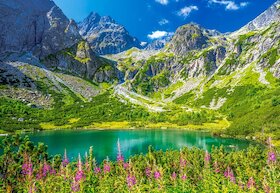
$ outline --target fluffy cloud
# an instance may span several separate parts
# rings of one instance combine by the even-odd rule
[[[148,38],[152,39],[156,39],[161,38],[167,35],[169,33],[165,31],[155,31],[150,34],[148,34]]]
[[[169,2],[169,0],[155,0],[156,2],[162,4],[163,5],[167,5]]]
[[[148,36],[148,38],[153,40],[154,39],[158,39],[163,38],[167,36],[171,36],[175,33],[171,32],[162,31],[156,30],[158,31],[154,31],[150,34],[148,34],[147,38]]]
[[[193,6],[187,6],[183,8],[179,11],[178,10],[177,15],[185,17],[185,18],[189,16],[192,11],[197,11],[198,9],[198,7],[196,6],[191,5]]]
[[[164,25],[169,23],[169,20],[165,19],[161,19],[158,23],[160,24],[158,25]]]
[[[243,7],[245,7],[250,3],[246,2],[242,2],[239,4],[234,1],[228,0],[210,0],[209,3],[214,4],[212,3],[217,4],[224,5],[226,10],[237,10]]]

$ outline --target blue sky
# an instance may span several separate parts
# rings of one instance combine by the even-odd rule
[[[135,36],[141,41],[146,41],[174,32],[180,26],[191,22],[195,22],[208,29],[216,29],[221,32],[226,32],[235,31],[253,19],[265,10],[277,0],[53,0],[63,11],[67,16],[79,22],[89,15],[90,12],[96,12],[102,15],[109,15],[120,24],[124,25],[131,35]]]

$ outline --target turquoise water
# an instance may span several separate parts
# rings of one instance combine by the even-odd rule
[[[64,153],[64,149],[67,149],[68,155],[70,159],[76,159],[79,153],[83,156],[87,150],[88,151],[90,146],[93,146],[94,151],[94,155],[99,162],[106,158],[108,156],[110,160],[115,160],[117,153],[117,141],[120,140],[121,148],[125,158],[135,154],[146,153],[150,144],[157,150],[178,149],[185,147],[196,147],[210,151],[212,146],[218,146],[223,145],[228,150],[238,150],[246,148],[252,143],[245,140],[229,139],[214,137],[211,134],[203,132],[198,132],[182,130],[162,130],[158,129],[158,130],[84,130],[56,131],[35,132],[37,133],[28,134],[30,138],[33,142],[43,142],[48,145],[48,151],[51,155]]]

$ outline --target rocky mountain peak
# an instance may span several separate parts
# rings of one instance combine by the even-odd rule
[[[211,34],[207,34],[207,31],[198,25],[196,24],[191,23],[178,28],[175,34],[170,43],[170,49],[176,54],[182,55],[190,51],[195,50],[202,49],[208,46],[208,41],[209,37],[207,36],[211,36]]]
[[[86,19],[88,22],[97,23],[100,21],[101,17],[98,13],[95,12],[91,12],[87,18]]]
[[[109,16],[103,16],[102,18],[101,16],[100,23],[117,23]]]
[[[78,25],[80,30],[80,34],[90,43],[92,49],[97,53],[101,55],[112,54],[116,54],[134,47],[141,48],[140,43],[136,38],[131,36],[124,26],[119,24],[109,16],[101,16],[96,13],[92,13]]]

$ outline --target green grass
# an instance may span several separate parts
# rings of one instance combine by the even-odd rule
[[[256,34],[256,32],[255,32],[251,31],[253,32],[249,32],[246,34],[240,35],[238,41],[237,40],[237,45],[241,45],[245,44],[246,41],[250,38]]]
[[[168,88],[164,90],[164,94],[167,99],[171,94],[172,96],[172,93],[178,89],[183,86],[184,83],[180,81],[178,81],[175,83],[170,85]]]
[[[273,66],[280,57],[280,54],[277,52],[279,52],[277,48],[273,48],[269,50],[262,56],[262,58],[267,59],[269,64],[271,65],[269,66]]]

